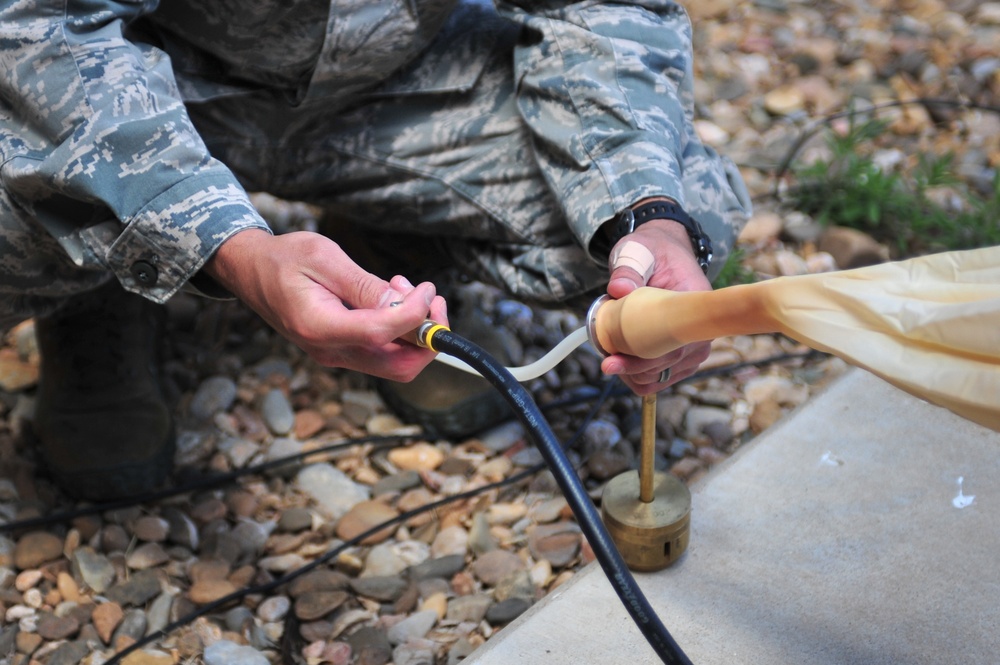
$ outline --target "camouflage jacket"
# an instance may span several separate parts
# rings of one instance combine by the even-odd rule
[[[126,288],[162,303],[188,281],[226,238],[243,229],[266,226],[232,173],[209,154],[187,116],[185,102],[270,89],[295,104],[307,99],[343,100],[386,79],[422,51],[452,9],[456,0],[168,0],[0,0],[0,183],[21,213],[38,219],[80,267],[112,271]],[[540,140],[539,161],[583,247],[600,224],[646,195],[667,195],[683,201],[678,161],[686,122],[679,92],[689,66],[690,35],[659,29],[661,19],[683,11],[667,0],[646,0],[629,7],[628,26],[618,25],[611,10],[596,1],[498,0],[499,13],[535,32],[538,38],[522,40],[515,55],[521,110]]]

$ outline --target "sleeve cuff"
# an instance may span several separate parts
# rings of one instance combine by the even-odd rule
[[[244,190],[229,177],[201,177],[185,179],[152,200],[129,221],[125,229],[108,250],[106,260],[125,289],[139,294],[155,302],[163,303],[195,277],[221,244],[240,231],[252,228],[270,229],[251,203]],[[200,276],[191,285],[197,290],[213,297],[227,297],[225,291],[209,279],[209,285]]]

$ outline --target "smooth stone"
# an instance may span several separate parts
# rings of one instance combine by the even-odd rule
[[[352,651],[357,657],[356,665],[384,665],[392,659],[392,647],[383,631],[373,627],[363,627],[347,637],[346,641],[351,645]]]
[[[459,555],[464,556],[468,550],[469,534],[464,528],[458,525],[443,528],[435,537],[431,545],[431,555],[436,558],[452,555]]]
[[[524,569],[525,565],[518,555],[510,551],[498,549],[484,554],[477,558],[473,563],[471,567],[473,574],[488,586],[495,586],[505,575]]]
[[[18,539],[14,551],[14,565],[21,570],[37,568],[43,564],[58,558],[63,554],[63,540],[52,534],[41,530],[25,534]]]
[[[124,638],[129,641],[137,641],[142,638],[145,634],[147,626],[147,618],[145,613],[142,609],[135,608],[125,611],[123,619],[112,638],[112,644],[116,644]]]
[[[345,642],[328,642],[325,647],[321,656],[324,661],[330,665],[350,665],[353,654],[351,646]]]
[[[306,626],[317,626],[326,623],[327,629],[319,634],[319,639],[337,639],[348,630],[357,625],[363,622],[367,622],[374,618],[374,614],[370,611],[358,609],[352,609],[339,613],[334,621],[330,622],[314,622],[307,624],[303,624],[302,636],[308,639],[305,629]]]
[[[394,543],[386,542],[375,546],[370,550],[365,560],[364,568],[359,577],[373,577],[398,575],[408,568],[411,564],[397,552]]]
[[[124,613],[120,605],[114,602],[106,602],[100,604],[95,607],[91,615],[91,620],[101,640],[106,644],[110,644],[113,633],[121,623],[124,617]]]
[[[90,652],[90,648],[86,642],[81,640],[75,640],[63,643],[53,650],[49,656],[46,665],[77,665]]]
[[[274,434],[280,436],[288,434],[292,429],[295,423],[295,416],[293,408],[284,392],[276,388],[269,391],[261,401],[260,413],[269,430]]]
[[[162,593],[156,597],[147,610],[147,633],[157,632],[168,625],[170,621],[170,614],[175,596],[170,593]]]
[[[601,450],[604,450],[615,446],[622,438],[621,432],[616,425],[606,420],[600,419],[588,423],[584,430],[582,437],[584,454],[589,455]]]
[[[478,475],[491,482],[496,482],[508,476],[513,468],[513,464],[509,458],[505,456],[498,456],[479,465],[476,471]]]
[[[222,500],[213,496],[202,499],[191,508],[189,515],[197,524],[205,525],[225,519],[228,512],[228,508]]]
[[[716,422],[724,422],[728,424],[732,419],[732,415],[729,410],[717,407],[705,406],[693,406],[688,411],[685,417],[684,424],[684,432],[687,439],[695,439],[703,435],[704,428],[711,423]]]
[[[360,427],[377,413],[384,411],[385,406],[383,401],[376,392],[363,390],[346,390],[341,393],[342,414],[353,424]]]
[[[381,576],[377,577],[354,578],[350,582],[350,587],[360,595],[384,602],[393,602],[399,599],[408,587],[408,582],[400,577],[392,576]]]
[[[232,406],[236,399],[238,390],[235,382],[227,376],[214,376],[207,379],[200,384],[193,395],[189,408],[189,412],[196,420],[208,420],[218,412],[226,411]]]
[[[407,470],[399,473],[383,477],[376,482],[372,488],[372,495],[376,497],[385,494],[401,492],[420,486],[422,482],[420,475],[417,471]]]
[[[438,646],[433,642],[426,639],[419,639],[400,644],[393,649],[392,658],[393,665],[435,665],[435,652]]]
[[[274,357],[268,357],[254,364],[250,369],[253,376],[262,380],[267,380],[273,377],[279,377],[282,379],[291,379],[293,375],[293,369],[286,358]]]
[[[209,578],[199,580],[193,583],[188,592],[188,598],[193,602],[199,605],[207,604],[218,600],[236,591],[235,585],[227,579],[213,579]]]
[[[262,523],[248,519],[242,519],[236,525],[230,534],[238,545],[241,555],[245,557],[254,557],[263,551],[268,538],[274,526],[274,523]]]
[[[445,455],[437,447],[425,442],[421,442],[409,446],[390,450],[387,455],[388,461],[401,470],[423,471],[433,470],[439,467],[445,459]]]
[[[132,545],[132,538],[120,524],[108,524],[101,530],[100,539],[100,546],[102,551],[107,554],[118,552],[125,552]]]
[[[446,617],[449,622],[468,622],[477,623],[485,618],[486,612],[493,603],[493,600],[489,596],[481,594],[471,594],[473,595],[460,596],[453,599],[449,602]]]
[[[525,598],[532,601],[536,595],[536,589],[533,581],[532,581],[530,572],[526,570],[522,570],[513,572],[503,577],[493,589],[493,595],[495,600],[502,601],[512,598]]]
[[[477,556],[498,548],[496,540],[490,530],[490,522],[485,512],[477,512],[473,517],[469,532],[468,549]]]
[[[598,480],[607,480],[616,476],[629,469],[633,457],[616,448],[599,450],[592,455],[587,462],[587,468],[591,475]]]
[[[192,562],[188,570],[188,577],[193,582],[211,579],[216,580],[224,579],[228,577],[231,571],[231,566],[226,561],[210,558],[208,559],[199,559]]]
[[[157,543],[150,542],[138,546],[127,555],[126,559],[126,563],[128,567],[134,570],[143,570],[157,567],[167,562],[170,558],[164,549]]]
[[[520,450],[510,457],[511,462],[516,466],[527,467],[538,465],[545,462],[541,453],[536,447],[531,447]]]
[[[289,533],[294,533],[305,530],[310,529],[313,523],[313,516],[312,512],[305,508],[293,507],[284,511],[278,521],[277,525],[277,529],[282,532]]]
[[[71,574],[61,570],[57,575],[57,588],[64,601],[74,602],[78,603],[82,601],[79,586]]]
[[[527,530],[529,550],[535,559],[546,559],[555,567],[561,567],[567,565],[574,560],[581,547],[580,527],[574,522],[561,522],[560,523],[532,526]]]
[[[513,620],[525,612],[532,605],[529,601],[523,598],[515,597],[497,603],[488,609],[485,616],[485,620],[492,625],[505,624]]]
[[[271,596],[262,601],[256,610],[257,615],[263,622],[274,622],[281,621],[287,614],[291,607],[291,600],[286,596],[281,595],[279,596]]]
[[[408,574],[411,579],[417,581],[429,578],[449,578],[463,569],[465,564],[465,557],[460,555],[451,555],[447,556],[428,560],[410,567],[408,570]]]
[[[14,561],[14,552],[16,548],[16,544],[15,541],[5,536],[0,535],[0,567],[8,567],[12,565]]]
[[[420,605],[419,609],[423,611],[427,610],[435,612],[439,621],[446,616],[448,603],[447,593],[447,589],[426,595],[425,599]]]
[[[241,633],[248,622],[253,622],[253,614],[251,610],[244,606],[237,606],[225,612],[224,618],[224,622],[227,629],[233,632]]]
[[[171,542],[195,551],[200,547],[200,537],[197,526],[194,522],[185,512],[173,507],[165,507],[161,514],[168,524],[168,530],[167,539]]]
[[[448,659],[446,665],[457,665],[468,658],[474,652],[477,647],[467,638],[463,636],[451,645],[448,654]]]
[[[394,415],[385,413],[372,415],[365,423],[365,428],[370,435],[388,435],[403,431],[408,430],[415,434],[420,432],[419,428],[410,427],[403,423],[399,418]]]
[[[424,610],[415,613],[389,628],[387,635],[390,644],[397,645],[405,642],[411,639],[424,637],[438,621],[438,614],[432,610]]]
[[[142,606],[161,592],[160,578],[156,570],[150,569],[137,571],[126,581],[112,587],[105,594],[107,598],[123,606]]]
[[[59,616],[46,612],[39,616],[37,624],[37,631],[40,636],[47,640],[59,640],[66,639],[76,634],[80,628],[80,622],[74,616]]]
[[[509,525],[515,523],[527,514],[528,508],[524,503],[518,502],[514,503],[494,503],[489,507],[486,514],[489,525],[501,524],[502,525]]]
[[[243,438],[229,437],[217,444],[218,450],[224,453],[229,458],[234,468],[241,468],[246,466],[260,451],[261,447],[259,443]]]
[[[31,569],[29,570],[24,570],[16,576],[14,586],[16,590],[22,593],[36,586],[36,585],[43,577],[42,571],[37,569]]]
[[[269,665],[269,661],[264,654],[249,646],[243,646],[227,640],[220,640],[208,646],[204,651],[204,657],[206,665]]]
[[[292,432],[295,438],[299,440],[305,440],[310,438],[321,432],[326,426],[326,418],[319,412],[313,409],[303,409],[296,412]]]
[[[499,425],[479,434],[478,438],[486,447],[495,452],[503,452],[507,450],[517,443],[525,439],[525,434],[523,426],[518,422],[514,421]]]
[[[148,542],[162,542],[166,540],[169,534],[170,524],[165,518],[157,516],[142,516],[132,524],[132,530],[135,537],[141,541]]]
[[[144,649],[131,653],[122,660],[122,665],[174,665],[175,658],[170,654],[161,651]]]
[[[349,586],[350,578],[341,572],[327,569],[320,569],[312,571],[293,580],[289,587],[289,593],[294,599],[311,590],[346,590]]]
[[[538,523],[549,523],[554,521],[560,517],[564,510],[567,510],[568,506],[567,500],[563,496],[557,497],[536,502],[529,507],[527,515],[530,519]]]
[[[294,458],[303,452],[304,444],[294,439],[286,437],[277,437],[272,442],[268,448],[265,457],[266,461],[270,462],[274,462],[288,458]],[[290,463],[273,467],[266,472],[270,475],[284,477],[292,477],[300,467]]]
[[[297,474],[295,482],[299,489],[313,498],[326,516],[334,520],[339,520],[356,504],[369,498],[369,491],[367,487],[357,484],[339,470],[327,463],[317,463],[304,468]]]
[[[366,500],[358,503],[340,518],[336,527],[336,533],[338,537],[346,541],[354,539],[387,521],[396,518],[399,514],[395,508],[379,500]],[[372,545],[383,541],[390,536],[397,528],[397,524],[392,524],[387,527],[374,532],[360,540],[360,545]]]
[[[343,591],[310,591],[303,594],[296,599],[294,605],[295,616],[303,621],[314,621],[331,613],[349,599],[349,594]]]
[[[44,641],[43,637],[36,633],[30,633],[23,631],[19,631],[15,639],[17,652],[24,654],[33,654]]]

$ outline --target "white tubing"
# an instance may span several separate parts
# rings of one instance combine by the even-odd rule
[[[523,382],[540,376],[551,369],[577,348],[589,339],[586,327],[581,327],[570,334],[539,360],[524,366],[515,368],[506,368],[518,382]],[[477,371],[459,359],[444,353],[438,353],[436,360],[469,373],[479,375]]]

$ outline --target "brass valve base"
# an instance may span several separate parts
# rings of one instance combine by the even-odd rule
[[[667,567],[680,558],[688,546],[690,527],[691,495],[686,485],[672,474],[658,472],[653,474],[653,499],[647,503],[640,500],[640,480],[638,471],[628,471],[613,478],[606,486],[602,496],[602,517],[609,532],[624,560],[631,570],[643,572],[657,571]]]

